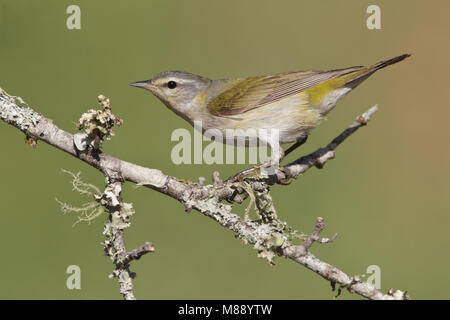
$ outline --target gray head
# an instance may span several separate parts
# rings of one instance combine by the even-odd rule
[[[149,80],[130,83],[131,86],[143,88],[151,92],[156,96],[171,109],[178,114],[186,118],[193,109],[202,105],[206,98],[206,89],[210,86],[211,80],[194,74],[178,71],[168,71],[156,75]]]

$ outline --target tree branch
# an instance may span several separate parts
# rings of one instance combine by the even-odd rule
[[[100,200],[103,206],[108,210],[109,214],[108,218],[109,222],[105,224],[104,235],[108,238],[104,242],[105,252],[113,261],[116,267],[116,268],[110,277],[117,277],[120,287],[120,292],[126,300],[136,300],[133,291],[133,284],[132,279],[136,276],[129,270],[129,266],[125,259],[127,252],[125,246],[124,231],[122,230],[129,225],[128,220],[129,214],[124,216],[121,196],[122,186],[121,182],[110,180]]]
[[[147,168],[118,159],[98,150],[94,152],[80,152],[75,148],[73,135],[59,128],[50,121],[30,108],[19,104],[18,98],[8,95],[2,90],[0,94],[0,119],[14,126],[33,139],[43,141],[85,162],[101,171],[112,183],[109,187],[120,186],[122,182],[127,181],[150,188],[175,199],[184,205],[187,211],[194,209],[217,222],[222,226],[235,232],[239,238],[259,251],[260,255],[272,262],[273,255],[277,254],[291,259],[317,273],[334,285],[338,284],[353,292],[370,299],[404,299],[409,298],[406,293],[398,290],[387,294],[383,293],[367,283],[349,276],[342,271],[318,259],[307,251],[313,242],[331,242],[335,236],[330,239],[320,238],[319,234],[324,227],[323,220],[319,221],[313,234],[309,236],[303,245],[293,245],[292,240],[293,229],[278,219],[269,191],[269,186],[276,183],[283,184],[292,178],[297,178],[314,166],[321,168],[326,162],[334,157],[334,151],[345,139],[370,120],[370,116],[376,111],[376,106],[361,116],[327,146],[276,170],[276,174],[268,177],[252,176],[238,182],[222,182],[216,174],[213,185],[205,185],[198,183],[189,183],[165,174],[160,170]],[[125,267],[128,262],[141,256],[140,252],[150,252],[150,246],[126,254],[123,238],[123,230],[118,229],[112,237],[114,249],[120,257],[117,261],[120,268],[119,275],[123,274],[125,278],[120,290],[125,297],[133,298],[130,272]],[[221,201],[242,202],[241,194],[245,197],[250,196],[255,202],[259,219],[255,220],[243,219],[232,212],[232,206]],[[117,210],[113,209],[110,213],[113,218]]]

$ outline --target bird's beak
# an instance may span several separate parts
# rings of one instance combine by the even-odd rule
[[[128,84],[131,86],[142,88],[149,90],[152,86],[149,80],[145,80],[147,81],[141,81],[135,82]]]

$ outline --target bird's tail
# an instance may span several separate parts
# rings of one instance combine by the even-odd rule
[[[361,70],[355,71],[354,76],[344,85],[347,87],[354,88],[357,86],[371,75],[378,70],[383,68],[401,61],[410,56],[410,54],[404,54],[399,56],[398,56],[391,59],[379,62],[369,67],[366,67]]]

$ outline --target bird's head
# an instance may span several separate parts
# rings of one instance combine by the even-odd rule
[[[179,71],[168,71],[156,75],[149,80],[130,83],[131,86],[143,88],[149,91],[159,98],[166,105],[175,112],[185,118],[195,109],[199,107],[204,102],[207,91],[206,89],[210,86],[211,80],[197,75]]]

